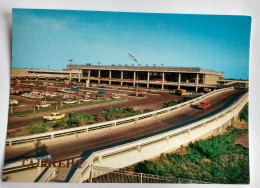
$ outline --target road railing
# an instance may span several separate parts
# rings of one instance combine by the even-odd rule
[[[173,111],[181,109],[187,106],[202,100],[208,97],[213,96],[219,93],[224,92],[228,90],[232,90],[234,88],[232,87],[228,88],[224,88],[219,90],[216,90],[193,99],[176,105],[158,110],[129,117],[116,120],[109,121],[88,125],[66,129],[37,134],[25,136],[15,137],[11,138],[7,138],[6,142],[6,146],[10,146],[24,143],[48,139],[54,139],[59,137],[87,132],[105,128],[109,127],[113,127],[129,123],[136,122],[142,120],[151,118],[155,118],[158,116],[164,115]]]
[[[213,130],[222,124],[227,122],[239,113],[248,101],[248,93],[245,93],[242,97],[236,100],[232,105],[216,114],[196,122],[190,124],[183,127],[179,128],[163,133],[143,139],[129,143],[99,151],[93,152],[82,164],[82,168],[77,169],[72,177],[69,182],[72,183],[81,182],[85,180],[90,178],[94,178],[93,176],[91,177],[91,173],[94,164],[100,164],[100,161],[111,157],[118,156],[122,156],[128,152],[132,150],[141,150],[141,148],[163,141],[168,141],[172,138],[186,134],[190,134],[192,130],[200,127],[204,129],[209,124],[212,126],[211,122],[218,122],[217,125],[214,123],[215,126],[208,130]],[[157,153],[154,150],[154,155],[158,155],[161,153]],[[178,143],[180,146],[187,143]],[[187,139],[186,142],[191,140]],[[192,138],[195,139],[197,138]]]

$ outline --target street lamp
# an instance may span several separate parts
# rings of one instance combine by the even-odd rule
[[[132,59],[137,63],[137,66],[139,66],[139,65],[135,57],[132,55],[128,53],[128,56]],[[138,96],[138,83],[136,82],[136,96]],[[136,81],[138,80],[138,72],[136,72]],[[133,66],[133,65],[132,64],[132,66]]]

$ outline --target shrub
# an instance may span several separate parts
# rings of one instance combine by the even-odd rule
[[[144,108],[143,113],[146,113],[154,111],[153,109],[145,109]]]
[[[239,115],[240,121],[245,120],[243,121],[248,122],[248,106],[245,106],[242,111]]]
[[[59,121],[58,121],[53,125],[52,126],[54,129],[59,130],[63,129],[68,127],[69,120],[69,116],[67,115],[66,114],[64,118],[63,118]]]
[[[167,102],[167,107],[170,107],[178,104],[179,103],[173,102],[169,102],[168,104]]]
[[[94,116],[92,114],[82,113],[76,113],[72,114],[70,118],[70,122],[74,122],[76,125],[80,126],[92,123],[94,122]]]
[[[102,122],[106,121],[106,119],[104,113],[97,113],[96,112],[95,117],[96,122]]]
[[[31,134],[35,134],[47,132],[47,125],[46,123],[37,121],[38,122],[34,122],[30,124],[29,125],[29,131]]]

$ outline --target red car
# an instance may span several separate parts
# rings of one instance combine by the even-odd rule
[[[210,107],[210,103],[206,102],[202,102],[197,106],[199,109],[203,109],[204,110]]]

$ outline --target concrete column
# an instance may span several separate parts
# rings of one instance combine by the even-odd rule
[[[149,88],[150,75],[150,72],[147,72],[147,88]]]
[[[99,80],[100,76],[100,70],[98,70],[98,84],[100,84],[100,78]]]
[[[90,81],[90,70],[88,70],[88,78]]]
[[[180,89],[181,79],[181,73],[179,73],[178,78],[178,89]]]
[[[134,78],[133,86],[135,86],[136,78],[136,72],[134,70],[134,76],[133,80]]]
[[[71,73],[70,71],[69,78],[71,82]]]
[[[111,85],[111,76],[112,78],[111,73],[111,69],[109,72],[109,85]]]
[[[195,82],[196,86],[195,90],[197,93],[198,89],[199,77],[199,74],[197,73]]]
[[[162,76],[162,90],[164,90],[164,85],[165,73],[163,71]]]
[[[121,71],[121,87],[123,84],[123,80],[122,82],[123,78],[123,71]]]
[[[81,72],[80,74],[80,70],[79,68],[78,78],[78,82],[82,81],[81,80],[81,75],[80,77]]]

